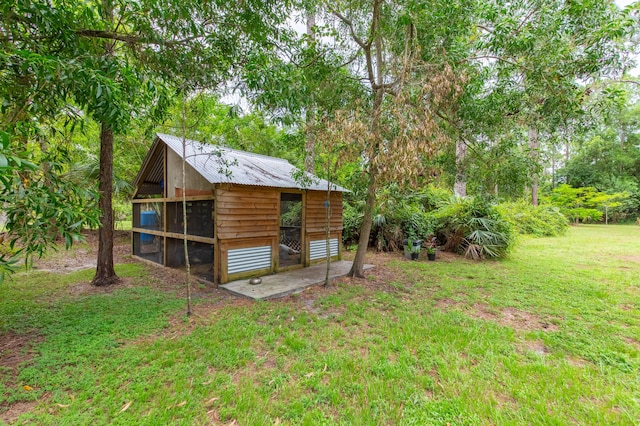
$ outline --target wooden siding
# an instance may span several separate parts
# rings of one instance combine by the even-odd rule
[[[279,202],[279,191],[271,188],[257,189],[229,188],[229,189],[216,189],[216,224],[217,230],[216,234],[219,240],[226,240],[242,238],[277,238],[279,230],[279,216],[278,212]]]
[[[306,214],[306,232],[307,234],[325,231],[326,223],[326,209],[324,204],[326,199],[326,193],[319,191],[307,191]],[[341,231],[343,228],[342,213],[342,193],[332,191],[330,200],[331,208],[330,231]]]

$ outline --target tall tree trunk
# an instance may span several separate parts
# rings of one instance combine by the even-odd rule
[[[467,144],[459,137],[456,142],[456,153],[455,164],[456,170],[454,188],[454,194],[460,197],[464,197],[467,195],[466,186],[467,185],[466,178],[465,162],[467,151]]]
[[[113,143],[114,137],[113,132],[107,124],[102,123],[100,137],[100,145],[99,206],[101,213],[101,226],[98,233],[99,239],[96,273],[91,284],[95,286],[106,286],[118,282],[119,279],[115,272],[113,256],[113,213],[112,202],[113,182]]]
[[[326,218],[325,231],[326,253],[326,270],[324,286],[329,286],[330,271],[331,261],[330,238],[331,222],[331,204],[330,200],[331,192],[331,176],[327,176],[326,206],[325,207]],[[329,163],[329,169],[332,167]]]
[[[537,168],[537,164],[539,155],[539,147],[538,132],[536,128],[530,125],[528,133],[529,144],[530,154],[534,164]],[[539,181],[538,174],[537,170],[534,170],[532,178],[531,189],[532,205],[537,207],[538,203],[538,189]]]
[[[372,24],[370,30],[370,35],[374,37],[375,59],[374,62],[371,47],[363,49],[367,63],[369,83],[374,95],[371,113],[371,138],[374,144],[372,148],[369,169],[369,178],[364,215],[360,231],[358,247],[351,269],[348,274],[349,277],[364,278],[364,262],[371,232],[376,200],[376,195],[378,172],[376,164],[377,156],[380,149],[382,137],[380,124],[385,90],[382,86],[384,61],[380,31],[380,10],[382,1],[375,0],[373,6]]]
[[[99,239],[96,273],[91,284],[97,286],[106,286],[120,281],[114,270],[113,249],[113,231],[114,227],[112,198],[113,192],[113,160],[114,138],[113,131],[108,123],[101,122],[100,145],[99,206],[101,212],[101,226],[98,233]],[[103,12],[107,21],[113,24],[113,4],[111,0],[103,0]],[[110,41],[105,41],[105,56],[109,57],[113,55],[114,44]]]
[[[380,147],[380,119],[384,94],[384,89],[378,88],[375,92],[372,113],[372,136],[375,140],[375,145],[372,151],[373,158],[369,159],[372,163],[369,167],[369,178],[364,215],[362,224],[360,228],[360,233],[358,247],[351,269],[348,274],[349,277],[364,278],[364,262],[372,226],[376,200],[377,175],[377,171],[374,163]]]
[[[359,242],[355,257],[351,268],[348,274],[349,277],[364,278],[364,262],[369,240],[373,219],[373,215],[376,197],[376,179],[375,174],[371,173],[369,179],[369,184],[367,190],[367,195],[363,220],[360,230]]]
[[[312,91],[308,108],[306,112],[306,135],[305,150],[306,150],[304,163],[305,169],[308,173],[315,173],[315,146],[316,142],[315,133],[316,107]],[[313,10],[309,9],[307,12],[306,31],[308,39],[308,44],[312,45],[316,42],[315,34],[316,16]]]
[[[181,164],[182,170],[182,185],[183,189],[182,194],[183,233],[183,244],[185,260],[185,279],[187,294],[187,316],[191,316],[191,285],[190,274],[191,274],[187,234],[188,236],[188,221],[186,196],[187,190],[186,167],[186,99],[183,95],[182,104],[182,159]]]

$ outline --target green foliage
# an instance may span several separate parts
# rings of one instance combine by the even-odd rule
[[[42,256],[46,250],[57,248],[56,240],[59,235],[64,239],[66,249],[72,246],[73,242],[81,238],[81,232],[84,227],[98,227],[99,217],[95,202],[97,195],[92,189],[67,180],[62,176],[63,164],[65,159],[60,152],[43,154],[38,156],[33,152],[24,152],[18,156],[10,144],[10,135],[6,132],[0,132],[3,141],[0,147],[0,203],[6,216],[4,229],[8,236],[10,252],[0,254],[0,283],[6,274],[15,272],[18,260],[23,257],[29,266],[32,256]]]
[[[628,193],[628,197],[617,200],[620,204],[614,206],[610,205],[606,208],[613,221],[619,221],[640,216],[640,133],[638,133],[638,124],[640,120],[640,107],[629,99],[626,105],[610,113],[608,119],[603,119],[594,130],[577,135],[572,144],[573,153],[563,168],[558,171],[557,180],[564,182],[574,187],[593,187],[603,193],[611,194],[618,193]]]
[[[567,219],[560,211],[557,207],[544,205],[534,206],[525,201],[516,201],[518,202],[502,203],[496,206],[504,218],[512,224],[518,233],[539,236],[557,236],[565,234],[568,227],[568,223]]]
[[[629,194],[625,193],[608,194],[599,192],[596,188],[590,187],[584,187],[574,188],[569,185],[563,184],[556,187],[549,196],[543,197],[542,202],[558,207],[563,214],[571,220],[577,223],[597,222],[607,218],[610,208],[615,208],[623,205],[622,200],[629,199]]]
[[[402,241],[407,238],[425,240],[434,233],[436,224],[432,212],[436,206],[441,204],[445,198],[450,196],[448,192],[438,188],[427,186],[420,190],[412,192],[401,191],[394,185],[390,185],[381,191],[379,196],[380,202],[376,208],[372,226],[371,243],[379,250],[389,250],[394,251],[402,248]],[[343,211],[343,239],[346,244],[357,242],[359,229],[362,222],[364,203],[360,200],[355,199],[354,195],[349,195],[345,200]]]
[[[343,203],[343,240],[345,245],[353,244],[357,244],[359,236],[359,231],[362,221],[363,213],[362,206],[353,201]]]
[[[467,257],[475,259],[492,258],[504,258],[515,243],[515,233],[509,221],[501,215],[497,208],[481,198],[468,198],[452,197],[449,203],[441,207],[435,214],[438,224],[438,232],[442,234],[445,239],[444,249],[463,254]]]

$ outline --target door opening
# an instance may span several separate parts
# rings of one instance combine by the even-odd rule
[[[302,264],[302,194],[281,193],[280,208],[280,226],[279,249],[279,266],[282,268]]]

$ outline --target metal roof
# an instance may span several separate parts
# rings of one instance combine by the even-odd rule
[[[305,172],[300,171],[286,160],[208,144],[186,139],[186,162],[212,184],[227,183],[270,187],[317,190],[327,190],[327,181]],[[163,142],[181,158],[183,154],[183,139],[175,136],[157,133],[157,137]],[[332,183],[331,191],[348,192],[348,190]],[[302,179],[295,179],[298,175],[303,176]]]

